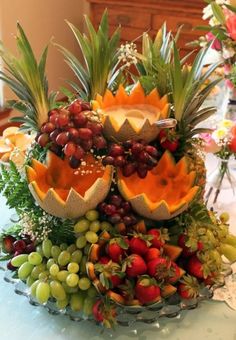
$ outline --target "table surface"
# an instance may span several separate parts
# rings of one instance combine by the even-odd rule
[[[172,340],[236,340],[236,311],[232,310],[223,302],[209,301],[201,302],[197,309],[182,312],[180,317],[171,319],[165,318],[161,318],[159,322],[153,325],[148,325],[141,323],[137,323],[137,329],[118,326],[114,332],[107,331],[101,333],[102,329],[94,324],[84,321],[79,323],[72,321],[67,317],[62,315],[50,315],[45,308],[39,307],[35,307],[29,304],[25,297],[21,296],[15,294],[13,285],[4,281],[3,278],[4,272],[0,270],[0,340],[50,340],[54,338],[58,340],[103,339],[117,339],[124,340],[133,338],[143,340],[161,339]],[[236,234],[236,200],[231,190],[225,190],[220,194],[218,208],[222,211],[228,210],[231,215],[231,230]],[[0,196],[0,228],[7,223],[12,212],[7,209],[4,199]],[[214,162],[210,157],[207,161],[207,168],[210,169],[214,166]]]

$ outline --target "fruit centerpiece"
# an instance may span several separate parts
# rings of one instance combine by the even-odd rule
[[[213,287],[223,283],[225,266],[222,254],[231,262],[236,261],[236,237],[230,234],[227,213],[221,214],[208,210],[204,202],[205,168],[201,155],[198,134],[208,130],[196,126],[216,111],[213,107],[202,107],[203,102],[219,80],[205,82],[218,65],[211,66],[208,71],[202,72],[204,57],[209,47],[200,51],[191,67],[186,64],[186,58],[181,60],[174,37],[166,29],[165,25],[158,31],[154,40],[144,33],[142,53],[138,53],[133,43],[119,47],[119,28],[109,39],[107,15],[105,11],[97,32],[86,17],[89,36],[83,35],[78,29],[69,23],[82,51],[85,61],[84,65],[69,51],[59,46],[66,60],[78,79],[78,83],[68,81],[74,91],[64,89],[67,99],[63,102],[57,101],[57,93],[49,93],[45,71],[47,47],[38,63],[22,27],[18,24],[17,44],[19,56],[15,57],[1,45],[0,54],[5,64],[5,70],[0,73],[0,78],[14,91],[18,98],[9,103],[16,110],[21,111],[21,116],[12,119],[21,123],[21,132],[14,130],[10,140],[17,140],[22,132],[26,141],[32,138],[30,145],[24,148],[24,163],[14,162],[14,158],[5,156],[6,165],[1,166],[0,191],[6,198],[8,206],[16,210],[18,222],[1,233],[2,259],[13,276],[25,284],[27,294],[34,303],[50,306],[60,311],[77,314],[82,318],[91,318],[107,327],[112,327],[124,312],[138,313],[147,310],[157,312],[171,300],[183,308],[184,304],[193,306],[206,287],[210,295]],[[131,63],[137,69],[134,75],[130,69]],[[3,135],[5,154],[9,151]]]

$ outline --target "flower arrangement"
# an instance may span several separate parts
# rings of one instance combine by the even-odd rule
[[[212,43],[211,47],[220,54],[224,68],[225,82],[226,86],[230,89],[234,89],[236,82],[236,71],[235,67],[236,57],[236,2],[233,0],[215,0],[213,1],[205,1],[209,4],[203,9],[203,19],[208,20],[210,26],[202,26],[201,28],[209,32],[205,36],[200,38],[200,44],[201,46],[210,41]]]
[[[196,126],[216,111],[214,107],[202,107],[203,103],[219,80],[205,83],[217,66],[211,67],[203,73],[203,60],[210,46],[201,50],[191,68],[180,58],[175,39],[163,25],[153,40],[146,32],[143,37],[142,53],[137,53],[135,46],[131,43],[119,47],[119,28],[110,38],[107,13],[104,14],[97,32],[86,16],[88,35],[84,35],[73,25],[69,24],[78,42],[85,60],[84,65],[69,51],[59,46],[68,64],[76,75],[78,82],[68,81],[73,90],[66,89],[67,101],[62,103],[56,101],[56,92],[48,93],[47,80],[45,72],[47,47],[38,63],[21,25],[17,25],[17,44],[19,56],[15,57],[1,45],[0,53],[3,59],[5,68],[0,77],[15,93],[19,99],[10,102],[12,107],[24,114],[13,119],[21,124],[21,129],[29,133],[36,132],[36,137],[27,151],[22,171],[11,159],[8,166],[1,166],[0,191],[6,198],[8,206],[15,209],[19,218],[18,222],[1,234],[2,260],[7,260],[7,269],[27,285],[27,293],[35,303],[52,306],[66,314],[75,313],[81,318],[91,319],[107,327],[112,327],[119,317],[119,310],[134,313],[166,305],[170,296],[175,295],[178,301],[185,299],[196,301],[203,288],[222,283],[224,266],[222,254],[231,262],[236,261],[236,237],[229,232],[228,213],[219,215],[208,210],[203,200],[206,170],[200,154],[196,136],[209,130]],[[136,73],[132,75],[131,64],[136,68]]]
[[[236,159],[236,123],[230,120],[225,119],[220,122],[216,128],[212,133],[200,134],[203,141],[203,147],[205,152],[214,154],[218,157],[220,161],[220,165],[218,165],[217,171],[211,180],[209,180],[211,186],[206,197],[208,199],[214,187],[216,188],[216,190],[213,203],[216,203],[219,193],[223,186],[224,179],[226,179],[234,190],[235,180],[230,171],[229,165],[229,161],[232,156]]]

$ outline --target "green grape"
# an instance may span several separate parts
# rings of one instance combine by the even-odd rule
[[[11,260],[11,264],[15,267],[19,267],[24,263],[28,261],[28,254],[22,254],[18,255],[12,258]]]
[[[49,259],[48,260],[46,265],[48,270],[49,268],[50,270],[50,268],[54,263],[55,265],[55,260],[52,258],[51,258]]]
[[[85,247],[87,242],[86,238],[83,234],[83,236],[79,236],[76,241],[76,244],[77,248],[81,249]]]
[[[95,287],[94,286],[90,286],[87,291],[87,293],[88,297],[89,297],[93,298],[97,296],[98,293]]]
[[[88,230],[89,228],[90,222],[86,219],[82,219],[80,220],[75,224],[74,229],[75,233],[82,233]]]
[[[56,276],[57,279],[62,282],[66,281],[66,279],[69,274],[70,273],[66,270],[62,270],[58,272]]]
[[[52,276],[56,276],[60,270],[59,266],[55,263],[49,268],[49,272]]]
[[[74,287],[70,287],[65,283],[67,282],[63,282],[61,283],[66,293],[69,294],[77,293],[79,289],[78,286]]]
[[[73,262],[80,263],[82,258],[83,254],[81,250],[78,249],[72,253],[71,256],[71,261]]]
[[[41,264],[34,267],[31,273],[31,275],[34,279],[38,279],[39,278],[39,274],[44,271],[45,271],[46,267],[44,263],[41,263]]]
[[[44,256],[44,254],[42,248],[42,244],[38,245],[36,247],[36,252],[39,253],[43,258]]]
[[[86,297],[84,301],[83,308],[83,313],[87,316],[91,315],[93,310],[93,306],[96,300],[95,299],[90,297]]]
[[[85,217],[88,218],[86,219],[92,222],[93,221],[97,220],[99,218],[99,214],[98,211],[94,210],[90,210],[86,213]]]
[[[35,281],[35,280],[31,275],[27,277],[26,283],[28,287],[31,287],[32,285]]]
[[[98,220],[94,220],[96,221],[93,221],[90,223],[89,230],[94,232],[97,233],[100,229],[100,222]]]
[[[57,300],[56,303],[57,308],[61,310],[66,308],[69,302],[68,297],[67,297],[63,300]]]
[[[77,311],[77,312],[81,310],[82,310],[84,301],[84,297],[82,293],[81,295],[79,291],[78,293],[72,294],[70,300],[70,306],[73,311]]]
[[[82,273],[86,273],[86,266],[87,260],[87,256],[83,256],[81,261],[80,264],[80,272]]]
[[[47,239],[45,239],[42,243],[42,247],[43,253],[46,258],[50,258],[51,256],[51,252],[52,244],[51,240]]]
[[[30,294],[34,297],[36,297],[36,292],[37,286],[40,282],[41,281],[38,280],[34,281],[35,282],[31,285],[30,290]]]
[[[40,304],[43,304],[47,302],[50,296],[50,287],[48,283],[46,282],[40,282],[37,284],[36,291],[36,298]]]
[[[42,256],[39,253],[35,252],[31,252],[28,257],[28,262],[32,264],[33,265],[37,265],[41,264],[42,260]]]
[[[49,271],[46,270],[46,271],[40,273],[39,276],[39,280],[45,281],[45,279],[48,279],[49,275]]]
[[[72,245],[68,246],[66,250],[71,254],[75,251],[76,251],[77,248],[75,244],[70,244]]]
[[[60,248],[62,252],[63,251],[67,249],[68,247],[69,246],[65,243],[61,243],[63,244],[60,244]]]
[[[61,252],[58,258],[58,264],[63,267],[67,265],[70,261],[71,257],[71,254],[67,251],[65,250]]]
[[[62,301],[60,300],[65,300],[66,298],[66,294],[64,289],[60,282],[54,280],[50,282],[50,290],[53,297],[57,300]]]
[[[79,264],[75,262],[72,262],[68,264],[67,269],[70,273],[77,273],[79,270]]]
[[[33,265],[28,262],[24,262],[20,267],[18,270],[18,276],[20,280],[26,280],[27,278],[31,273],[34,267],[34,265]]]
[[[85,247],[83,251],[85,255],[88,255],[91,248],[91,244],[89,242]]]
[[[57,260],[59,255],[60,255],[61,251],[60,247],[55,245],[53,245],[51,249],[51,256],[55,259],[53,260]]]
[[[110,231],[112,228],[112,226],[109,222],[103,221],[100,226],[102,231],[107,230],[105,231]]]
[[[91,280],[90,282],[89,278],[85,277],[82,277],[79,281],[78,285],[81,290],[87,290],[89,289],[91,285]]]
[[[69,287],[73,287],[77,286],[79,281],[79,277],[78,275],[74,273],[70,273],[66,278],[66,283]]]
[[[219,217],[222,223],[227,223],[228,222],[230,217],[228,212],[222,212]]]
[[[98,236],[95,232],[91,231],[87,231],[85,235],[86,239],[89,243],[93,243],[91,244],[97,243],[98,239]]]

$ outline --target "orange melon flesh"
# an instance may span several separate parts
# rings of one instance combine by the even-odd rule
[[[98,178],[102,178],[108,182],[110,175],[110,171],[103,168],[101,164],[90,154],[86,155],[83,161],[87,164],[82,165],[77,169],[72,169],[69,165],[68,161],[61,159],[51,152],[49,152],[46,161],[47,167],[36,160],[32,160],[32,167],[28,167],[26,171],[29,183],[36,182],[36,186],[35,188],[39,194],[41,201],[45,197],[49,189],[53,189],[62,200],[66,201],[71,187],[83,197],[88,189],[93,185]]]
[[[165,152],[158,164],[153,170],[148,172],[147,176],[143,179],[140,179],[138,175],[134,174],[129,177],[124,177],[120,171],[119,173],[120,185],[120,189],[125,198],[128,199],[135,198],[136,196],[143,195],[146,203],[152,212],[162,204],[166,204],[169,211],[173,212],[177,210],[187,202],[192,200],[198,190],[198,186],[193,186],[196,175],[194,171],[187,173],[187,162],[185,158],[182,158],[176,165],[173,158],[169,152]]]

